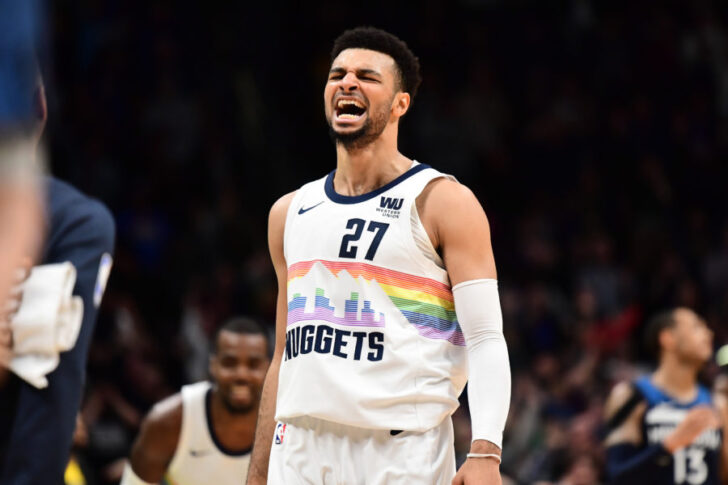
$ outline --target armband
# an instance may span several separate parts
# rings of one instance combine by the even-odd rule
[[[472,439],[489,441],[502,448],[502,438],[510,404],[511,382],[510,368],[507,347],[503,333],[503,323],[496,279],[479,279],[463,282],[452,288],[457,318],[464,335],[467,347],[469,368],[468,397],[472,426]]]

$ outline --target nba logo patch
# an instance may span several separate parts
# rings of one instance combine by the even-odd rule
[[[286,424],[281,422],[279,422],[276,427],[274,438],[274,444],[279,445],[283,443],[285,433],[286,429]]]

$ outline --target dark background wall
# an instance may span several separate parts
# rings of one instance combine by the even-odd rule
[[[243,312],[273,325],[276,286],[266,247],[267,211],[276,198],[335,168],[335,156],[323,115],[322,96],[333,39],[346,28],[364,24],[380,26],[403,38],[421,59],[424,82],[411,110],[401,123],[401,152],[455,176],[481,199],[491,223],[514,380],[512,413],[506,439],[504,471],[522,484],[581,476],[585,484],[602,472],[597,425],[604,397],[613,383],[648,368],[640,333],[649,314],[666,306],[687,305],[702,313],[717,332],[716,345],[728,342],[728,213],[725,193],[728,176],[728,8],[719,1],[538,1],[462,0],[455,2],[277,2],[73,1],[54,1],[49,34],[53,64],[48,73],[51,116],[46,137],[53,173],[106,202],[118,223],[118,250],[89,363],[88,390],[83,413],[90,439],[79,451],[98,483],[112,483],[143,415],[153,402],[175,391],[182,384],[205,376],[206,339],[225,318]],[[467,412],[456,413],[459,453],[467,446]]]

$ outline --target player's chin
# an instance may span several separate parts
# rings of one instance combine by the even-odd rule
[[[235,398],[228,396],[225,400],[226,406],[230,412],[238,414],[244,414],[249,412],[253,410],[257,407],[257,403],[253,398],[247,399]]]

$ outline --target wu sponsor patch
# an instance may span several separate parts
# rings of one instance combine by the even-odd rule
[[[403,205],[404,199],[402,198],[394,198],[381,196],[380,199],[379,207],[376,208],[376,211],[385,216],[391,218],[399,218],[401,209]]]

